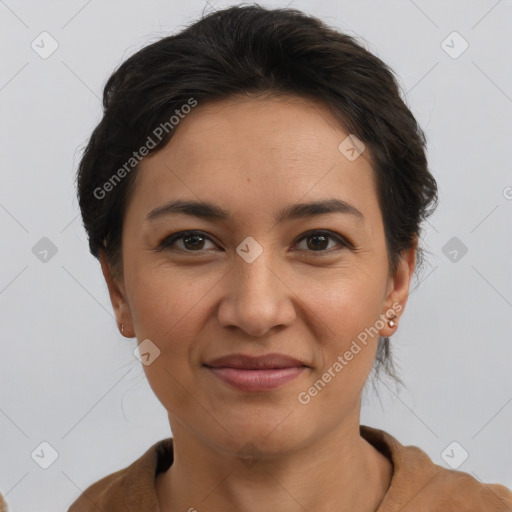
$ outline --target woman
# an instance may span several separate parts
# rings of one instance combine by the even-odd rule
[[[78,195],[92,254],[100,260],[121,334],[139,341],[139,355],[151,387],[167,411],[173,437],[157,443],[131,465],[89,486],[69,511],[288,511],[512,511],[512,493],[501,484],[485,485],[465,473],[436,466],[420,448],[402,445],[387,432],[360,425],[361,393],[374,364],[392,372],[389,346],[407,302],[410,282],[422,255],[418,242],[422,221],[434,210],[437,199],[436,182],[427,167],[424,134],[402,100],[392,70],[352,39],[295,10],[269,10],[253,6],[231,8],[210,14],[178,34],[149,45],[127,60],[109,79],[104,94],[104,117],[93,133],[78,169]]]

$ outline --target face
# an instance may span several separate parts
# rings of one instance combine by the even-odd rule
[[[360,395],[375,359],[378,337],[393,335],[384,315],[398,314],[404,308],[414,264],[414,250],[405,254],[394,277],[389,275],[382,217],[378,204],[374,174],[366,149],[358,158],[338,148],[348,135],[324,105],[292,96],[276,98],[231,99],[198,106],[181,121],[167,147],[143,160],[139,166],[135,190],[127,206],[122,236],[123,278],[115,282],[103,257],[102,265],[118,322],[125,324],[124,333],[146,343],[149,364],[143,366],[152,389],[168,411],[172,432],[184,432],[219,450],[237,452],[247,441],[270,453],[282,453],[305,446],[349,424],[359,424]],[[182,209],[168,206],[175,201],[209,203],[213,208]],[[291,209],[294,205],[327,201],[322,207]]]

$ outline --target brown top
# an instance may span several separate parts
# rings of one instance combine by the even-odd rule
[[[483,484],[469,474],[459,471],[447,469],[433,463],[426,453],[415,446],[404,446],[389,434],[381,430],[361,425],[360,430],[361,436],[392,461],[393,473],[390,486],[377,512],[512,512],[512,492],[506,487],[500,484]],[[71,506],[67,512],[95,512],[99,510],[107,512],[160,512],[155,487],[156,474],[167,471],[173,460],[173,439],[169,438],[156,443],[128,467],[107,476],[87,488]]]

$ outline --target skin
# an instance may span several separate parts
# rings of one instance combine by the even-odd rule
[[[337,148],[348,134],[323,104],[293,96],[236,98],[198,106],[181,121],[167,147],[145,158],[139,166],[135,190],[126,210],[122,236],[123,274],[116,278],[102,253],[100,259],[118,324],[124,324],[124,336],[152,340],[161,354],[144,369],[152,389],[167,411],[174,440],[174,464],[155,480],[161,512],[188,511],[245,511],[276,510],[320,512],[327,511],[376,511],[390,484],[393,469],[389,460],[359,435],[361,394],[375,359],[378,336],[391,336],[397,329],[382,321],[378,334],[307,404],[298,402],[298,393],[306,391],[344,354],[363,330],[374,325],[396,302],[404,309],[415,264],[415,247],[404,253],[395,275],[389,275],[384,233],[369,151],[350,162]],[[276,389],[262,392],[243,392],[221,381],[202,365],[206,360],[234,353],[261,355],[273,352],[293,356],[310,366],[295,379]],[[277,212],[290,204],[336,197],[352,204],[364,215],[364,223],[351,214],[329,213],[276,223]],[[182,214],[145,221],[147,213],[173,199],[213,201],[231,213],[227,220],[209,220]],[[155,250],[167,236],[185,230],[201,230],[206,238],[185,243],[183,238],[161,251]],[[235,251],[249,235],[263,248],[263,253],[250,264]],[[320,240],[303,235],[322,228],[347,239],[354,248],[344,247],[335,239]],[[239,451],[249,442],[258,448],[257,462],[249,466],[240,462]]]

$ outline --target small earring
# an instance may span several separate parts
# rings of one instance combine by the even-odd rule
[[[396,315],[394,316],[390,319],[388,319],[388,326],[391,328],[395,327],[396,325],[397,327],[397,323],[392,319],[396,318]]]
[[[121,331],[124,335],[124,324],[121,324]]]

